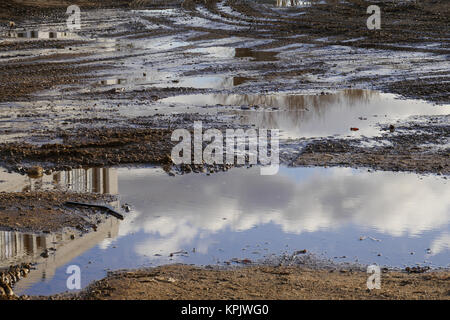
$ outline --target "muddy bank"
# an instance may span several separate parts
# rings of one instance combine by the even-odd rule
[[[450,151],[447,142],[450,137],[449,115],[441,117],[425,117],[421,123],[408,123],[392,125],[381,128],[385,133],[379,137],[346,140],[342,139],[324,139],[313,141],[306,146],[298,157],[292,160],[291,165],[296,166],[312,165],[319,166],[337,166],[366,167],[380,170],[403,171],[411,171],[421,173],[435,173],[445,175],[450,174]]]
[[[133,1],[134,0],[79,0],[71,1],[69,5],[66,1],[60,0],[46,1],[48,0],[39,0],[35,1],[31,0],[3,0],[0,6],[0,21],[6,21],[4,22],[34,18],[44,18],[53,17],[56,15],[61,17],[65,16],[65,10],[70,5],[76,5],[88,9],[95,9],[109,7],[128,8]]]
[[[419,121],[397,123],[380,127],[381,136],[354,138],[331,138],[291,140],[282,140],[281,145],[281,153],[280,160],[282,164],[293,166],[321,166],[368,167],[376,170],[403,171],[448,175],[450,171],[449,149],[447,143],[450,136],[449,116],[432,116],[430,117],[419,117]],[[106,128],[58,132],[48,137],[62,139],[63,143],[38,145],[25,143],[8,143],[0,144],[0,154],[6,167],[17,172],[27,173],[32,164],[38,163],[47,170],[63,170],[85,166],[105,166],[147,163],[161,165],[169,172],[171,168],[184,174],[192,171],[189,166],[173,167],[171,156],[172,147],[177,143],[170,140],[172,131],[168,129],[151,129],[142,127],[140,128]],[[156,123],[160,126],[177,124],[177,128],[192,129],[192,117],[187,116],[185,121],[179,118],[163,119],[158,117],[132,120],[135,125],[139,123],[143,126]],[[221,125],[225,136],[224,124],[216,122],[215,125]],[[196,120],[203,118],[197,115]],[[208,144],[204,142],[204,147]]]
[[[13,299],[18,298],[14,293],[12,289],[15,283],[16,283],[21,279],[27,276],[32,268],[32,265],[28,263],[23,263],[20,265],[12,266],[0,272],[0,300],[7,299]]]
[[[79,83],[88,76],[81,74],[94,70],[99,67],[91,66],[87,67],[65,62],[61,63],[57,62],[41,62],[25,61],[20,63],[10,63],[2,66],[0,73],[1,78],[0,85],[1,90],[0,97],[0,102],[13,101],[24,99],[28,101],[30,94],[43,90],[47,90],[59,85]],[[66,54],[71,58],[81,56],[78,54]],[[68,46],[75,44],[74,42],[62,44]]]
[[[447,20],[449,7],[441,2],[430,0],[418,2],[379,2],[382,12],[382,30],[368,30],[366,26],[367,8],[372,2],[360,0],[354,0],[343,3],[334,0],[303,7],[280,8],[251,1],[191,1],[163,3],[152,1],[74,1],[82,6],[85,14],[89,14],[100,8],[120,8],[121,16],[105,29],[94,30],[94,34],[101,35],[109,34],[115,37],[137,38],[142,41],[161,36],[182,36],[193,43],[202,40],[215,41],[240,37],[256,40],[251,50],[265,50],[266,55],[276,56],[279,49],[284,55],[284,59],[261,59],[258,64],[248,63],[205,65],[200,68],[182,71],[184,75],[202,75],[206,73],[231,72],[264,80],[258,87],[264,90],[326,88],[370,87],[411,97],[442,103],[448,103],[449,83],[445,65],[449,51]],[[46,23],[50,20],[62,24],[65,20],[65,3],[58,1],[47,2],[17,1],[8,0],[4,5],[6,12],[11,12],[11,17],[24,17]],[[144,9],[176,9],[179,19],[139,12],[130,12],[134,7]],[[54,65],[49,65],[38,70],[46,75],[43,83],[68,84],[53,72]],[[55,41],[27,42],[18,46],[42,48],[55,45]],[[0,82],[8,93],[18,86],[15,77]],[[65,77],[78,74],[81,70],[61,70]],[[282,82],[296,77],[302,78],[293,85]],[[199,23],[185,24],[192,19]],[[84,68],[88,61],[78,64]],[[85,25],[83,31],[93,28]],[[327,54],[327,50],[333,50],[333,55]],[[177,50],[172,50],[169,56],[175,54]],[[295,52],[303,47],[303,52]],[[158,66],[157,60],[151,62]],[[48,12],[55,13],[53,18]],[[314,51],[321,51],[317,56]],[[22,66],[16,65],[19,71]]]
[[[69,206],[64,203],[70,201],[90,203],[106,204],[115,200],[115,196],[95,194],[79,194],[71,192],[43,192],[36,192],[0,193],[0,229],[5,230],[45,233],[60,231],[65,228],[72,228],[82,232],[95,231],[96,225],[105,220],[109,216],[103,210],[91,208]]]
[[[27,172],[27,168],[22,170],[21,163],[32,161],[43,163],[44,168],[57,169],[85,166],[101,166],[135,163],[170,164],[170,154],[172,146],[170,139],[171,132],[167,130],[151,129],[135,129],[123,128],[111,129],[105,128],[103,129],[95,129],[78,132],[62,132],[58,135],[65,142],[60,144],[44,144],[40,146],[28,144],[4,144],[0,146],[0,153],[5,162],[19,171]]]
[[[368,276],[366,272],[346,270],[316,270],[299,267],[286,267],[256,266],[225,270],[202,268],[183,265],[171,265],[152,269],[113,272],[107,277],[92,284],[80,293],[74,295],[64,294],[47,297],[31,297],[31,299],[71,299],[96,300],[149,299],[154,300],[163,299],[197,299],[201,300],[216,299],[325,299],[450,299],[450,293],[448,283],[450,279],[449,271],[441,271],[418,274],[394,271],[382,272],[381,290],[368,290],[366,284]]]

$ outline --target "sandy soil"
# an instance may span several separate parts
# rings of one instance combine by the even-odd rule
[[[114,272],[104,279],[93,283],[79,294],[73,295],[64,294],[47,297],[30,297],[34,299],[60,299],[113,300],[132,299],[167,300],[175,299],[180,300],[197,299],[201,300],[216,299],[220,300],[261,299],[292,299],[296,300],[307,299],[450,299],[450,275],[449,271],[423,273],[422,274],[388,271],[381,274],[381,289],[368,290],[366,283],[368,276],[365,272],[340,269],[322,270],[293,267],[252,266],[226,270],[208,269],[182,265],[172,265],[152,269]]]

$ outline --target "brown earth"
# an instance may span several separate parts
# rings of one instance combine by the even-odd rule
[[[171,265],[156,268],[132,271],[120,271],[111,273],[108,277],[95,282],[78,294],[64,294],[47,297],[31,297],[31,299],[75,299],[98,300],[146,299],[153,300],[181,300],[196,299],[201,300],[216,299],[220,300],[263,299],[273,300],[280,299],[292,299],[296,300],[311,299],[450,299],[450,273],[446,271],[429,272],[420,274],[395,271],[384,272],[381,276],[381,289],[368,290],[366,284],[369,275],[363,271],[337,270],[319,270],[296,267],[253,266],[226,270],[210,269],[181,265]]]
[[[59,135],[65,143],[55,144],[46,144],[39,146],[21,143],[0,144],[0,155],[4,161],[12,165],[26,161],[33,161],[52,162],[43,167],[55,169],[61,169],[69,167],[90,166],[104,166],[121,164],[140,163],[165,164],[171,163],[170,156],[172,145],[170,139],[171,131],[163,129],[157,129],[104,128],[100,129],[81,130],[77,132],[60,132]]]
[[[424,124],[405,124],[396,127],[392,126],[392,132],[387,128],[382,128],[386,133],[379,137],[363,140],[325,139],[314,141],[307,145],[299,156],[291,161],[290,165],[299,166],[305,165],[326,166],[336,166],[367,167],[380,170],[409,171],[424,173],[431,172],[444,175],[450,175],[450,148],[435,148],[450,139],[450,132],[449,115],[440,117],[424,117],[428,121]],[[369,147],[360,146],[360,141],[371,142],[388,142],[388,145]]]
[[[71,5],[77,5],[85,9],[90,9],[110,7],[128,7],[132,0],[72,0],[68,1],[64,0],[3,0],[0,4],[0,21],[13,21],[20,20],[27,18],[42,16],[53,14],[56,9],[65,9]],[[65,11],[60,10],[59,14],[64,15]]]
[[[382,128],[386,133],[379,137],[360,139],[345,139],[333,138],[313,139],[303,148],[298,156],[293,154],[282,154],[280,160],[282,164],[294,166],[335,166],[364,167],[380,170],[404,171],[450,175],[450,148],[439,146],[450,138],[450,126],[445,117],[428,117],[427,123],[422,125],[407,123],[402,125],[396,124],[395,132],[390,132],[388,128]],[[0,144],[0,155],[5,166],[18,172],[27,173],[30,164],[39,163],[46,169],[55,170],[64,170],[86,166],[91,167],[146,163],[160,165],[169,172],[173,164],[171,158],[172,147],[178,142],[171,142],[171,129],[131,128],[122,128],[103,128],[72,131],[63,131],[55,133],[56,137],[63,139],[63,143],[56,143],[38,145],[25,143],[8,143]],[[185,166],[174,170],[184,173],[197,172]],[[360,144],[363,142],[384,144],[372,147]],[[140,119],[139,123],[144,127],[147,120]],[[219,170],[228,169],[222,166]]]
[[[78,83],[82,80],[88,77],[82,74],[96,69],[96,66],[80,66],[77,64],[64,62],[60,63],[51,61],[47,62],[38,62],[26,61],[25,63],[21,62],[11,62],[5,65],[0,68],[0,76],[2,80],[0,82],[0,102],[13,101],[26,98],[31,94],[36,92],[53,88],[55,86],[66,84],[73,84]],[[71,57],[80,56],[79,54],[67,54]],[[49,47],[53,47],[54,41],[49,43]],[[74,45],[74,42],[69,43]]]
[[[198,12],[193,11],[195,3],[204,5],[213,13],[217,13],[223,18],[234,20],[237,27],[244,22],[256,23],[246,30],[235,30],[213,29],[194,25],[168,31],[160,30],[156,32],[168,32],[174,34],[188,30],[204,32],[205,39],[218,39],[235,36],[275,40],[269,43],[265,43],[255,48],[261,50],[294,44],[341,45],[355,48],[390,50],[396,52],[429,53],[439,55],[449,55],[448,17],[450,13],[450,7],[441,1],[432,0],[400,2],[351,0],[344,4],[337,1],[328,1],[324,4],[317,4],[302,9],[307,13],[299,16],[285,15],[276,15],[276,21],[265,21],[261,19],[273,13],[251,2],[232,0],[227,1],[228,6],[247,16],[241,19],[217,10],[217,0],[185,0],[182,5],[185,10],[191,10],[192,16],[199,16]],[[381,75],[374,80],[382,89],[409,97],[425,99],[442,103],[448,102],[449,82],[447,72],[443,71],[439,78],[433,70],[433,77],[428,77],[425,70],[423,76],[393,80]],[[27,18],[48,18],[54,15],[63,17],[69,2],[60,0],[47,1],[5,0],[0,5],[2,15],[9,17],[3,21]],[[124,9],[145,6],[151,7],[161,5],[160,1],[118,0],[97,1],[91,0],[76,0],[69,3],[82,5],[85,10],[100,8],[119,8]],[[78,74],[82,71],[70,65],[60,72],[54,72],[56,67],[53,63],[40,67],[40,78],[27,81],[19,81],[23,86],[33,88],[33,84],[40,81],[47,85],[53,81],[55,85],[66,83],[59,74],[64,73],[64,78]],[[312,72],[319,75],[328,73],[330,66],[321,62],[315,65],[305,65],[302,61],[294,71],[291,65],[287,71],[270,63],[257,65],[256,68],[268,69],[267,81],[273,76],[270,69],[276,74],[301,74],[305,72]],[[378,4],[382,12],[382,30],[368,30],[366,26],[367,15],[366,11],[369,4]],[[7,97],[19,87],[17,80],[5,78],[6,72],[0,78],[1,91],[0,101],[7,101]],[[155,30],[147,31],[136,30],[136,37],[156,36]],[[368,80],[355,75],[354,84],[364,83]],[[43,47],[55,45],[55,41],[39,41]],[[168,6],[180,5],[180,0],[163,3]],[[168,21],[159,20],[152,22],[173,27]],[[35,90],[24,89],[24,95],[42,89],[38,86]],[[373,64],[380,63],[374,53]],[[15,65],[20,76],[22,66]],[[26,63],[31,68],[29,74],[33,73],[33,67]],[[349,52],[348,60],[354,59]],[[45,75],[49,79],[41,79]],[[296,35],[303,37],[292,37]]]
[[[385,133],[378,137],[359,139],[347,139],[333,138],[313,139],[301,151],[300,155],[281,155],[281,163],[293,166],[337,166],[366,167],[379,170],[408,171],[422,173],[450,174],[450,150],[445,147],[438,147],[450,138],[450,127],[447,116],[442,117],[422,117],[427,120],[424,124],[409,123],[397,124],[392,133],[388,128],[381,128]],[[149,119],[135,119],[143,128],[103,128],[72,131],[68,130],[55,133],[55,137],[63,139],[63,143],[38,145],[25,143],[8,143],[0,144],[0,155],[6,167],[26,174],[30,163],[41,163],[44,169],[63,170],[84,166],[105,166],[146,163],[160,165],[168,172],[173,164],[170,156],[172,148],[176,142],[171,142],[171,130],[145,128]],[[195,171],[182,166],[179,171],[186,174]],[[383,144],[372,147],[360,144],[363,142]]]
[[[423,73],[407,77],[376,75],[370,78],[356,75],[349,86],[375,87],[385,91],[441,103],[449,103],[450,82],[448,72],[442,71],[430,75],[426,68],[437,56],[448,55],[449,39],[448,19],[450,7],[443,1],[397,2],[350,0],[345,4],[333,1],[303,9],[308,13],[298,16],[278,15],[275,22],[266,21],[267,12],[249,2],[230,0],[228,5],[247,16],[241,20],[220,11],[222,17],[235,20],[236,26],[248,21],[253,24],[246,29],[226,30],[193,25],[158,33],[166,34],[190,31],[205,32],[190,40],[217,39],[234,36],[277,41],[262,44],[255,49],[265,50],[293,44],[342,45],[352,48],[389,50],[392,54],[404,52],[430,54],[430,62],[418,62],[409,68],[413,71],[424,69]],[[366,286],[367,274],[361,271],[319,270],[296,267],[253,266],[239,269],[215,270],[181,266],[167,266],[154,269],[118,272],[94,283],[78,295],[55,295],[50,299],[450,299],[449,271],[414,274],[390,271],[382,275],[382,290],[367,291]],[[53,131],[52,135],[64,140],[58,144],[4,143],[0,145],[0,158],[10,167],[19,171],[28,172],[21,167],[35,161],[51,169],[86,165],[90,166],[141,163],[170,164],[170,130],[147,128],[141,119],[130,119],[126,125],[109,120],[108,125],[116,127]],[[392,143],[391,147],[360,147],[356,141],[322,139],[311,143],[298,158],[285,160],[290,164],[330,166],[335,165],[449,174],[449,148],[434,149],[433,144],[439,145],[450,135],[445,116],[439,125],[428,124],[424,127],[404,126],[399,134],[387,134],[383,139]],[[93,210],[80,208],[76,210],[63,206],[65,201],[109,201],[104,196],[53,192],[24,192],[20,193],[0,193],[0,226],[10,230],[33,231],[56,231],[63,227],[76,227],[84,231],[92,229],[104,213]],[[64,53],[64,56],[36,57],[0,64],[0,102],[34,100],[32,94],[61,85],[78,84],[92,76],[89,72],[107,67],[90,58],[90,54]],[[0,4],[0,21],[6,25],[10,21],[64,17],[68,4],[80,4],[83,9],[108,8],[126,8],[143,5],[149,5],[148,1],[114,0],[35,1],[29,0],[2,0]],[[319,61],[305,65],[301,60],[297,67],[277,65],[269,61],[246,68],[267,72],[261,78],[269,82],[278,76],[296,76],[308,73],[320,76],[329,74],[330,64]],[[44,41],[0,44],[0,51],[16,50],[62,48],[84,45],[84,41]],[[369,4],[379,4],[382,10],[382,29],[374,32],[366,28],[366,9]],[[151,97],[162,90],[152,89],[143,91],[86,93],[92,99],[111,96],[125,98],[140,96]],[[211,66],[210,71],[240,71],[241,65],[231,66]],[[81,62],[56,62],[49,59],[84,57]],[[196,3],[206,3],[202,1],[185,0],[182,7],[191,11]],[[216,0],[206,1],[208,11],[218,12]],[[159,34],[154,31],[136,32],[137,38]],[[356,53],[351,51],[338,59],[351,60]],[[153,121],[157,127],[165,127],[167,122]],[[160,18],[156,23],[164,25],[171,23]],[[172,94],[187,93],[183,90],[173,90]],[[338,84],[339,89],[349,84]],[[33,136],[37,132],[26,132]],[[378,62],[375,53],[374,64]]]
[[[0,193],[0,226],[2,230],[11,230],[25,232],[49,232],[60,231],[64,228],[74,228],[84,232],[96,229],[96,225],[104,220],[108,216],[103,210],[80,207],[75,208],[64,204],[66,201],[70,201],[87,203],[106,204],[114,200],[114,196],[95,194],[82,194],[70,192],[43,192],[32,192]]]

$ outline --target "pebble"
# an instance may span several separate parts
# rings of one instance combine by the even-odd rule
[[[32,178],[39,178],[43,176],[44,171],[42,167],[38,166],[34,166],[30,168],[29,168],[27,172],[28,176]]]

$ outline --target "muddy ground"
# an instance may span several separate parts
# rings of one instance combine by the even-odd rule
[[[350,88],[372,88],[444,104],[448,102],[448,29],[445,24],[449,7],[438,1],[380,3],[383,13],[383,28],[378,31],[368,30],[365,25],[367,2],[354,0],[346,4],[327,3],[299,9],[288,9],[280,13],[269,7],[243,1],[225,1],[239,16],[223,10],[217,1],[208,1],[201,12],[196,9],[196,1],[184,1],[182,7],[188,20],[197,18],[208,19],[212,25],[176,24],[164,17],[143,16],[132,24],[126,14],[118,15],[105,31],[90,25],[89,32],[113,39],[120,37],[142,41],[157,37],[184,34],[190,41],[204,41],[249,36],[262,42],[252,50],[275,50],[289,46],[313,46],[318,50],[344,45],[347,50],[324,57],[310,54],[287,56],[282,63],[273,58],[263,59],[258,63],[213,64],[209,67],[193,68],[183,71],[185,77],[223,72],[254,73],[259,78],[255,84],[244,87],[243,92],[267,92],[294,89],[329,91]],[[119,57],[100,56],[101,48],[84,51],[76,50],[92,44],[91,39],[2,42],[3,50],[50,50],[49,55],[25,57],[17,56],[12,61],[0,62],[0,102],[16,101],[20,111],[7,113],[3,117],[11,126],[5,125],[2,129],[6,141],[15,140],[17,144],[1,143],[0,150],[4,164],[17,171],[31,161],[44,162],[46,167],[60,168],[64,165],[103,165],[137,163],[167,164],[167,152],[172,145],[164,131],[152,131],[160,145],[154,146],[148,133],[148,128],[192,127],[192,113],[179,112],[169,117],[159,114],[143,117],[124,116],[120,112],[127,100],[138,100],[147,110],[163,97],[191,93],[205,93],[205,89],[173,86],[160,87],[95,88],[87,91],[81,89],[97,77],[96,71],[108,72],[134,56],[141,57],[143,53],[132,50]],[[384,140],[393,142],[390,148],[353,147],[361,141],[311,140],[298,159],[281,159],[289,165],[337,165],[447,174],[449,169],[448,148],[434,149],[422,144],[448,140],[448,118],[442,118],[439,125],[432,125],[417,141],[415,126],[411,126],[398,136],[385,135]],[[26,2],[9,0],[3,4],[13,19],[23,20],[25,9],[27,19],[39,21],[59,21],[65,4],[55,1],[48,5],[43,2]],[[103,7],[118,7],[126,13],[126,7],[166,8],[154,2],[101,1]],[[166,60],[150,62],[154,67],[162,68],[187,55],[183,50],[169,50]],[[197,114],[195,119],[210,123],[218,129],[234,126],[234,121],[220,121],[210,115]],[[57,110],[52,106],[59,91],[71,103],[72,109],[68,107]],[[80,130],[87,130],[87,135],[100,135],[87,145],[77,141]],[[316,81],[304,79],[294,84],[288,80],[305,74],[312,75]],[[101,2],[79,1],[89,11]],[[161,28],[147,30],[143,23],[155,24]],[[31,123],[18,127],[13,125],[17,119]],[[233,28],[214,27],[214,23],[225,23]],[[37,98],[32,94],[44,91],[50,94]],[[38,138],[40,143],[33,147],[27,143]],[[180,7],[177,2],[167,4],[167,8]],[[142,145],[148,143],[152,151],[142,150]],[[390,73],[376,73],[383,68],[391,69]],[[306,14],[294,15],[294,10],[300,10]],[[63,140],[57,145],[45,141]],[[88,104],[92,101],[98,101],[99,105]],[[103,132],[105,127],[114,129]],[[70,154],[82,154],[76,158]]]
[[[171,173],[170,151],[173,145],[169,135],[174,128],[191,128],[195,119],[221,130],[238,127],[236,113],[202,106],[194,110],[181,109],[171,114],[159,104],[163,98],[186,94],[221,93],[258,94],[298,91],[320,96],[343,89],[373,89],[443,105],[449,104],[449,6],[443,1],[379,1],[382,12],[382,30],[373,31],[366,28],[368,1],[352,0],[342,3],[333,1],[308,7],[280,10],[248,1],[174,1],[163,4],[153,1],[101,1],[70,1],[80,5],[89,18],[78,37],[54,40],[0,41],[0,53],[5,54],[0,61],[0,160],[3,167],[25,174],[36,165],[48,170],[78,168],[82,166],[106,166],[132,164],[158,164]],[[367,292],[365,285],[367,273],[254,266],[242,269],[222,271],[179,266],[169,266],[155,269],[113,274],[77,295],[63,298],[86,299],[307,299],[311,298],[352,299],[449,299],[448,272],[413,274],[390,272],[384,275],[383,290]],[[292,166],[340,166],[439,174],[447,178],[450,172],[449,147],[450,124],[448,115],[423,117],[379,127],[380,136],[349,139],[329,137],[281,141],[281,149],[297,153],[281,152],[281,163]],[[0,225],[4,228],[27,231],[54,231],[67,226],[91,231],[100,213],[85,209],[73,210],[63,205],[64,201],[107,201],[97,195],[23,192],[0,194]],[[4,0],[0,5],[1,32],[27,30],[41,24],[64,26],[66,2]],[[251,48],[240,52],[237,60],[216,64],[200,53],[189,51],[208,41],[230,41],[235,38],[245,44],[251,38]],[[217,74],[231,75],[244,86],[211,88],[176,85],[188,78]],[[163,75],[156,80],[158,86],[123,85],[105,86],[101,80],[147,76],[148,68]],[[179,20],[129,10],[129,9],[180,9],[183,15]],[[180,46],[160,51],[148,51],[161,36]],[[110,10],[100,15],[94,10]],[[9,21],[15,21],[15,28],[9,27]],[[112,47],[116,54],[107,54]],[[130,112],[130,105],[139,112]]]
[[[450,134],[449,116],[442,117],[425,117],[425,123],[417,124],[417,123],[381,128],[386,133],[372,140],[379,142],[390,142],[389,145],[376,146],[369,148],[360,146],[361,141],[355,141],[340,139],[324,139],[310,143],[297,158],[292,160],[292,165],[299,166],[303,165],[332,166],[349,164],[353,167],[365,167],[378,170],[409,171],[424,173],[431,172],[447,176],[450,172],[449,152],[448,148],[438,149],[433,148],[437,145],[445,144]],[[361,139],[367,141],[372,139]]]
[[[45,298],[54,299],[119,300],[198,300],[243,300],[259,299],[269,300],[324,299],[393,299],[397,300],[406,299],[410,300],[423,299],[450,299],[450,293],[448,284],[450,277],[448,272],[434,272],[422,274],[393,271],[382,272],[382,284],[381,289],[368,290],[366,285],[367,273],[348,269],[337,269],[321,270],[298,267],[287,267],[259,266],[245,267],[228,270],[208,269],[182,265],[172,265],[150,269],[131,271],[120,271],[111,273],[108,277],[92,284],[80,293],[74,295],[64,294]]]
[[[5,193],[0,193],[0,225],[2,230],[8,230],[24,232],[39,232],[47,233],[61,231],[65,228],[73,228],[83,232],[88,232],[96,229],[96,225],[104,221],[109,214],[100,209],[79,207],[70,206],[65,203],[68,201],[86,203],[94,203],[103,205],[115,200],[113,196],[94,194],[85,194],[66,192],[32,192]]]

